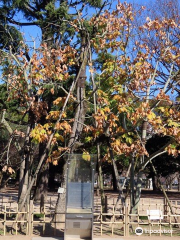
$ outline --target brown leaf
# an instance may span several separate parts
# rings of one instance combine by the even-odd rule
[[[8,167],[8,172],[11,174],[16,172],[10,167]]]
[[[8,168],[7,165],[5,165],[2,170],[4,172],[6,172]]]

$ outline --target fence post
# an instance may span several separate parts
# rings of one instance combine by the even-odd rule
[[[108,211],[108,206],[107,208],[108,203],[107,200],[107,196],[105,196],[105,213],[109,212]]]
[[[126,235],[128,238],[129,234],[129,208],[127,204],[126,209],[126,222],[127,220],[126,224],[127,228],[126,229]]]
[[[124,225],[125,223],[124,227],[125,225],[124,230],[124,235],[125,237],[128,236],[128,206],[125,205],[124,208]]]
[[[7,216],[6,212],[7,208],[6,204],[5,203],[4,214],[4,237],[6,234],[6,218]]]
[[[167,200],[164,196],[164,215],[167,215],[167,211],[168,213],[167,208]],[[164,216],[164,219],[167,219],[167,216]]]
[[[32,233],[32,222],[33,218],[32,220],[33,208],[33,200],[30,200],[29,209],[29,216],[28,221],[29,231],[29,235],[33,234]]]

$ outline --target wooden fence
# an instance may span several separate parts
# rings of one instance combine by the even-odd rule
[[[109,196],[105,198],[107,203],[106,212],[103,213],[99,198],[95,198],[94,203],[94,235],[115,235],[124,236],[135,235],[135,229],[140,226],[144,231],[143,235],[154,236],[153,229],[156,230],[156,235],[160,235],[165,234],[171,236],[175,236],[180,234],[180,200],[171,200],[171,202],[174,214],[172,214],[168,205],[164,199],[141,199],[137,214],[130,214],[130,202],[128,199],[123,210],[121,204],[118,204],[117,209],[115,209],[115,199]],[[40,208],[38,204],[31,202],[27,209],[21,212],[18,211],[18,205],[10,200],[0,205],[0,235],[4,235],[13,234],[17,235],[22,233],[26,234],[55,235],[63,235],[64,228],[58,228],[58,224],[64,224],[64,221],[60,222],[56,222],[55,208],[55,204],[50,201],[44,205],[44,212],[40,212]],[[152,220],[146,211],[151,211],[158,210],[162,213],[160,219]],[[21,230],[19,230],[19,226],[21,223]]]

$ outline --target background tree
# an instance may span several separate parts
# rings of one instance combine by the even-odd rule
[[[153,134],[171,135],[171,139],[178,145],[178,125],[177,118],[178,111],[173,106],[172,96],[173,92],[170,92],[177,84],[174,77],[178,74],[177,67],[179,63],[177,56],[179,56],[179,49],[175,44],[175,40],[179,36],[173,34],[179,31],[178,24],[174,23],[174,19],[158,19],[152,20],[149,18],[146,19],[147,22],[138,29],[142,34],[143,37],[136,41],[134,45],[131,45],[131,34],[135,33],[133,21],[134,17],[131,6],[127,4],[119,4],[116,12],[104,14],[95,24],[102,27],[97,37],[93,40],[94,47],[98,52],[109,51],[114,52],[116,58],[113,62],[112,59],[106,60],[102,74],[100,74],[98,86],[103,90],[104,82],[109,80],[109,91],[96,90],[101,104],[101,105],[94,117],[98,123],[98,128],[93,130],[93,138],[97,138],[105,134],[107,140],[107,136],[110,142],[109,147],[113,149],[114,154],[124,154],[128,156],[135,153],[137,171],[139,171],[138,183],[136,189],[136,193],[134,197],[134,207],[136,207],[139,201],[141,185],[142,169],[152,157],[156,156],[156,152],[148,157],[144,157],[149,155],[145,147],[146,137],[152,138]],[[163,150],[162,147],[157,154],[161,154],[168,149],[168,153],[178,154],[178,150],[174,149],[174,145],[168,146],[166,143]],[[126,116],[126,125],[118,127],[120,113]],[[155,40],[154,45],[149,46],[150,40],[153,35]],[[147,127],[150,123],[151,128],[151,132],[148,134]],[[170,65],[166,69],[162,67],[168,63]],[[122,17],[117,15],[122,13]],[[163,103],[166,102],[166,107]],[[108,122],[108,127],[105,126]]]
[[[176,157],[174,157],[170,155],[169,156],[167,152],[159,156],[157,156],[155,161],[154,162],[154,166],[156,169],[157,173],[159,177],[163,177],[165,178],[169,176],[169,175],[173,175],[175,173],[179,172],[179,170],[180,170],[178,165],[179,159],[179,155]],[[155,136],[148,140],[146,144],[146,148],[148,149],[149,154],[153,154],[152,153],[157,151],[166,144],[167,144],[170,139],[168,136],[164,137],[155,135]],[[147,165],[148,177],[151,178],[152,178],[153,188],[153,190],[158,190],[158,187],[156,183],[156,177],[152,169],[150,164]]]

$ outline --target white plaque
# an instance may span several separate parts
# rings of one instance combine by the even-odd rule
[[[64,188],[59,187],[58,189],[58,193],[64,193]]]
[[[161,210],[147,210],[148,219],[151,220],[156,220],[163,219],[162,212]]]

